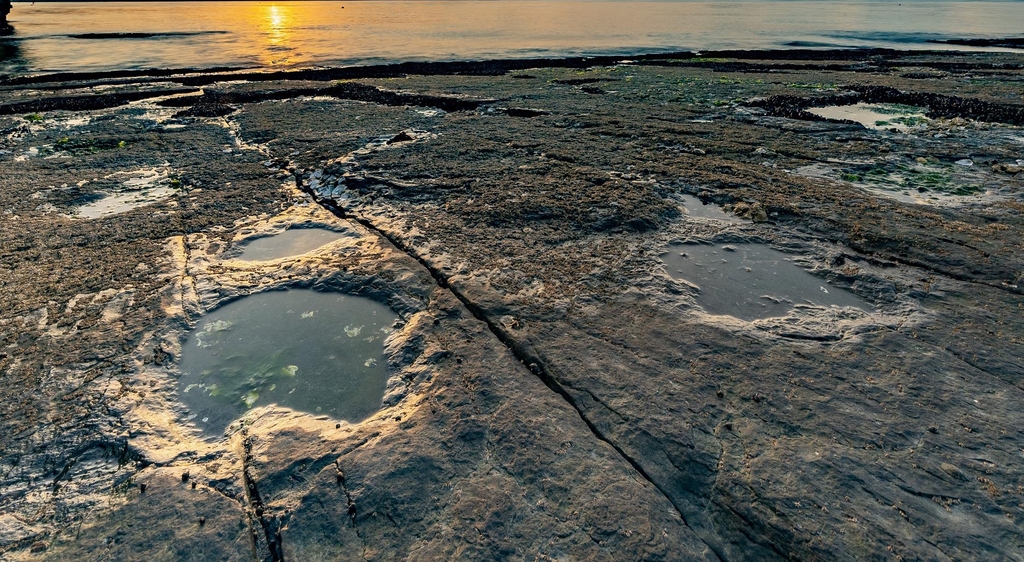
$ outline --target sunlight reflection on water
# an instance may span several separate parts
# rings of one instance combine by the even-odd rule
[[[16,33],[0,41],[0,73],[45,70],[100,70],[161,67],[286,66],[468,58],[554,56],[729,48],[772,48],[802,46],[881,46],[911,48],[954,48],[925,41],[958,37],[1004,37],[1017,35],[1024,26],[1024,13],[1015,2],[750,2],[467,1],[256,2],[176,2],[16,3],[11,17]]]
[[[269,66],[288,63],[290,59],[289,55],[296,50],[290,46],[292,30],[290,24],[290,18],[291,6],[282,6],[272,5],[265,7],[264,32],[267,38],[268,52],[279,53],[279,56],[259,61],[263,64]]]

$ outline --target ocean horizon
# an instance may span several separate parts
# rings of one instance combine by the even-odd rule
[[[205,0],[199,11],[182,2],[16,2],[10,18],[15,33],[0,39],[0,74],[58,71],[94,71],[211,67],[292,68],[415,61],[615,55],[730,49],[845,48],[881,48],[938,50],[1002,50],[998,47],[954,45],[943,42],[961,39],[987,39],[1017,36],[1024,27],[1024,11],[1013,1],[970,2],[943,0],[829,2],[812,0],[640,1],[425,0],[256,2],[248,0]]]

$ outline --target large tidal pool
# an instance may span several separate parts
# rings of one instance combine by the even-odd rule
[[[183,346],[180,362],[179,395],[189,411],[187,417],[206,434],[220,434],[234,420],[253,407],[272,404],[352,422],[360,421],[380,408],[389,373],[384,352],[384,342],[398,318],[387,306],[364,297],[306,290],[262,292],[227,304],[202,317]]]

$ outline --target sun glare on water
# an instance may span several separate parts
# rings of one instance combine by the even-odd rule
[[[267,45],[263,62],[269,65],[278,65],[290,63],[295,50],[291,45],[292,34],[291,21],[291,8],[287,6],[271,5],[257,7],[262,13],[260,19],[259,26],[267,41]]]

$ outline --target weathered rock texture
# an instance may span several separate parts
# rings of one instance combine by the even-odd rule
[[[537,68],[439,65],[421,75],[367,71],[361,82],[329,86],[330,74],[251,76],[246,83],[219,83],[207,76],[111,78],[82,76],[36,91],[45,78],[2,86],[2,216],[0,556],[15,560],[80,558],[206,560],[576,559],[713,560],[1021,560],[1024,549],[1024,391],[1021,343],[1024,130],[1020,129],[1020,55],[871,53],[721,53],[591,67],[536,61]],[[218,439],[202,439],[177,398],[175,359],[187,332],[207,310],[244,295],[292,286],[364,295],[388,304],[403,320],[385,348],[393,375],[380,412],[357,424],[271,406],[255,407]],[[874,305],[869,312],[796,303],[787,316],[748,321],[703,312],[700,288],[667,274],[659,257],[672,243],[763,243],[787,253],[831,290],[848,290]],[[803,108],[868,95],[874,102],[923,103],[934,118],[901,133],[808,118]],[[114,173],[149,167],[164,169],[171,197],[92,221],[65,214],[117,188]],[[293,226],[321,226],[347,234],[338,241],[306,255],[259,263],[235,260],[242,242]],[[207,85],[202,96],[159,99],[198,80]],[[709,219],[691,196],[732,213]],[[47,107],[43,115],[18,115],[4,108]]]

